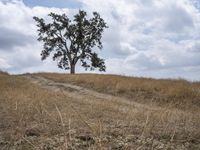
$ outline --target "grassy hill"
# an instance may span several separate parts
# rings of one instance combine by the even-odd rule
[[[74,84],[89,88],[101,92],[128,98],[135,101],[142,103],[148,103],[148,104],[152,103],[163,106],[174,107],[183,109],[198,110],[200,107],[200,82],[189,82],[185,80],[180,79],[180,80],[165,79],[159,80],[148,78],[143,78],[129,77],[114,75],[109,75],[87,74],[79,74],[75,75],[63,74],[54,74],[42,73],[37,75],[39,75],[58,82],[65,82]]]
[[[193,83],[182,80],[160,80],[109,75],[83,74],[73,75],[46,73],[19,75],[9,75],[4,73],[0,73],[0,144],[0,149],[22,149],[26,150],[33,149],[96,149],[156,149],[200,149],[200,83],[195,82]]]

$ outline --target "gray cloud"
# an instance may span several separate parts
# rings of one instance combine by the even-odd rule
[[[175,5],[169,6],[169,8],[164,12],[165,14],[163,15],[165,19],[164,18],[165,24],[164,22],[165,26],[164,26],[166,30],[166,31],[178,33],[182,32],[188,28],[192,28],[194,26],[193,22],[193,18],[192,18],[191,14],[190,14],[183,8],[174,4]]]
[[[45,7],[36,7],[30,8],[24,5],[23,1],[15,1],[11,0],[10,2],[7,0],[5,4],[0,1],[0,21],[1,19],[0,28],[0,69],[8,71],[11,73],[38,72],[36,71],[51,71],[62,72],[57,66],[55,61],[54,63],[50,58],[46,61],[42,62],[41,60],[40,53],[42,49],[42,43],[37,42],[37,35],[36,31],[37,29],[34,21],[32,18],[33,16],[46,17],[48,13],[52,12],[61,13],[66,13],[70,15],[74,13],[75,9],[70,10],[70,9],[51,8]]]
[[[89,14],[93,11],[98,11],[108,24],[110,28],[105,31],[103,38],[104,50],[100,53],[106,60],[107,68],[107,72],[110,73],[152,77],[162,78],[175,77],[183,77],[189,79],[200,79],[198,75],[200,72],[200,55],[199,51],[200,47],[200,17],[199,19],[200,13],[196,6],[192,5],[189,0],[166,0],[108,0],[78,0]],[[51,61],[51,59],[43,62],[40,61],[40,53],[43,46],[36,41],[37,34],[35,25],[32,19],[32,15],[44,17],[51,11],[58,13],[64,12],[71,16],[78,11],[77,10],[71,9],[65,9],[41,7],[36,7],[30,8],[21,3],[7,3],[7,5],[0,2],[0,16],[1,20],[0,31],[0,67],[4,68],[13,73],[31,72],[40,71],[47,71],[60,72],[61,70],[57,68],[56,63]],[[77,69],[80,73],[84,71],[79,66]],[[7,50],[13,50],[10,52]]]
[[[200,41],[196,41],[198,42],[191,44],[193,45],[189,47],[189,51],[192,53],[200,53]]]
[[[33,44],[35,41],[36,40],[35,37],[28,35],[25,34],[15,30],[6,28],[4,27],[0,27],[0,50],[6,51],[10,51],[14,49],[16,47],[21,47],[25,46],[29,44]]]

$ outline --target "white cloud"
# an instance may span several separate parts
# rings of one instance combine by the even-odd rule
[[[36,30],[37,30],[35,23],[32,16],[37,16],[46,18],[48,13],[52,12],[61,13],[67,13],[70,17],[75,11],[75,9],[71,10],[72,9],[49,8],[45,7],[36,7],[30,8],[25,6],[23,2],[19,0],[20,1],[8,1],[0,2],[0,21],[1,19],[0,28],[0,69],[5,69],[11,73],[21,73],[25,72],[44,71],[54,71],[61,72],[61,70],[57,68],[56,63],[51,61],[51,58],[44,62],[42,62],[40,57],[40,53],[42,49],[42,44],[37,41],[37,34]]]
[[[117,42],[109,42],[105,36],[105,49],[111,50],[113,54],[108,56],[108,65],[113,65],[113,67],[108,67],[108,71],[113,72],[112,70],[120,70],[119,73],[133,75],[159,77],[183,77],[189,79],[200,79],[196,71],[200,69],[199,39],[200,33],[199,26],[200,28],[200,15],[199,11],[191,1],[187,0],[176,0],[178,1],[171,0],[165,1],[167,0],[121,0],[117,1],[111,0],[103,0],[99,1],[87,0],[83,0],[85,9],[92,11],[98,10],[107,21],[110,27],[108,35],[109,39],[113,39]],[[111,57],[117,54],[117,60]],[[115,61],[117,65],[114,65]],[[98,8],[94,6],[99,6]],[[121,65],[118,64],[119,61]]]
[[[0,58],[0,68],[3,70],[9,69],[10,67],[10,66],[4,59]]]
[[[142,76],[161,77],[183,77],[189,79],[196,79],[200,80],[199,74],[200,72],[200,11],[197,9],[199,5],[196,0],[141,0],[77,0],[83,4],[82,6],[90,15],[93,10],[99,12],[109,25],[109,29],[106,30],[103,39],[104,48],[101,54],[106,58],[107,70],[108,73],[122,74]],[[7,64],[7,71],[18,73],[18,72],[35,71],[60,71],[55,64],[50,59],[45,62],[40,62],[40,52],[42,48],[42,45],[36,41],[37,36],[35,23],[32,18],[33,15],[44,17],[51,11],[58,13],[64,12],[71,16],[78,10],[68,8],[64,9],[41,7],[36,7],[30,8],[24,5],[23,2],[12,2],[6,3],[0,1],[0,28],[1,32],[0,37],[0,59],[1,67]],[[79,72],[83,70],[78,67]]]

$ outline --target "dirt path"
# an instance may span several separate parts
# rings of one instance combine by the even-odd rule
[[[83,99],[89,102],[95,101],[95,103],[102,103],[102,101],[106,102],[110,102],[113,103],[119,110],[119,106],[121,107],[120,109],[122,112],[126,112],[130,110],[128,109],[140,109],[140,112],[142,109],[147,110],[157,110],[160,108],[158,107],[149,107],[149,105],[142,104],[132,101],[128,99],[111,95],[97,92],[86,88],[75,85],[68,83],[64,83],[56,82],[52,80],[40,76],[32,75],[27,75],[23,77],[25,77],[32,81],[33,83],[37,84],[46,89],[52,90],[55,91],[61,91],[68,96],[72,98],[79,99]]]

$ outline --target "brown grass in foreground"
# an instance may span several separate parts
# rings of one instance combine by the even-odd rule
[[[150,109],[142,109],[137,108],[133,105],[129,105],[122,102],[118,103],[101,99],[95,99],[95,97],[85,95],[81,98],[70,98],[70,91],[62,92],[62,90],[57,91],[53,91],[49,89],[45,89],[37,85],[32,83],[26,78],[18,76],[12,76],[4,74],[0,74],[0,90],[1,94],[0,99],[0,149],[16,149],[20,150],[41,149],[49,150],[54,149],[139,149],[172,149],[200,149],[200,120],[199,111],[195,111],[180,110],[175,108],[161,107],[158,108],[148,103]],[[70,76],[52,74],[44,75],[51,79],[76,83],[89,87],[102,91],[107,85],[110,93],[113,85],[113,93],[116,89],[114,81],[108,86],[108,82],[112,81],[111,76],[98,76],[98,78],[93,75],[80,75],[79,78],[75,76]],[[140,79],[136,79],[135,85],[142,87],[152,81],[145,78],[143,84]],[[128,78],[124,77],[114,77],[120,79],[122,85],[123,81],[128,84]],[[89,85],[88,79],[92,80],[93,85]],[[154,88],[149,85],[144,90]],[[118,89],[122,88],[119,81]],[[195,88],[200,86],[198,84],[194,84]],[[183,84],[192,84],[183,81]],[[158,80],[156,85],[160,85]],[[177,95],[182,95],[178,91]],[[97,83],[99,83],[99,89],[98,88]],[[132,84],[134,79],[131,79]],[[136,99],[141,98],[136,96]],[[161,88],[160,91],[165,90]]]
[[[180,108],[184,110],[198,110],[200,107],[200,82],[189,82],[185,80],[176,80],[164,79],[160,80],[144,78],[130,77],[111,75],[86,74],[69,75],[69,74],[42,73],[38,75],[40,75],[52,80],[59,82],[67,82],[71,83],[96,90],[102,92],[125,97],[129,98],[132,100],[142,103],[154,103],[161,106],[165,106],[167,105],[170,107]]]

